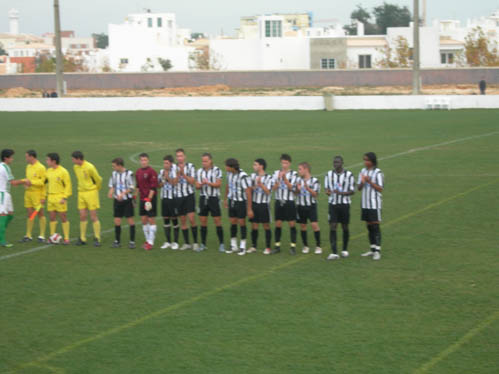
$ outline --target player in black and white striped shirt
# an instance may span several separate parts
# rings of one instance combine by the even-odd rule
[[[367,152],[363,158],[365,166],[359,174],[358,187],[359,191],[362,191],[361,208],[362,206],[362,215],[361,219],[366,222],[369,235],[370,247],[370,251],[362,254],[362,256],[372,256],[375,261],[381,259],[381,232],[380,228],[382,203],[382,193],[384,189],[384,176],[382,172],[377,166],[377,158],[374,152]]]
[[[122,158],[116,158],[112,160],[112,165],[113,171],[109,181],[109,188],[108,197],[114,199],[113,202],[115,233],[115,240],[112,245],[113,248],[119,248],[121,245],[121,221],[123,217],[126,217],[130,228],[130,237],[129,248],[135,248],[135,234],[134,211],[134,202],[135,182],[133,172],[124,168],[124,162]]]
[[[206,245],[207,233],[208,215],[211,214],[215,223],[217,235],[219,240],[219,252],[225,252],[222,223],[221,222],[220,193],[220,189],[222,182],[222,173],[221,169],[213,165],[212,156],[210,153],[204,153],[201,158],[202,162],[202,168],[198,169],[196,179],[196,188],[200,190],[199,207],[199,215],[201,226],[201,251],[207,249]]]
[[[174,187],[174,183],[176,176],[176,166],[172,155],[166,155],[163,159],[163,169],[161,169],[158,178],[158,182],[161,189],[160,193],[162,212],[164,223],[164,229],[166,241],[160,248],[164,249],[170,248],[174,250],[178,249],[179,226],[178,222]],[[171,230],[173,224],[174,237],[172,242],[171,238]]]
[[[280,158],[281,169],[274,172],[274,184],[273,189],[275,192],[275,208],[274,212],[275,216],[275,247],[271,254],[276,254],[280,252],[282,228],[282,222],[287,221],[290,228],[291,245],[290,252],[292,255],[296,254],[296,238],[297,234],[296,229],[296,211],[295,196],[296,182],[298,175],[296,171],[291,170],[291,164],[292,160],[290,155],[286,154],[282,154]]]
[[[252,200],[252,205],[254,216],[251,220],[252,224],[252,231],[251,235],[252,241],[252,247],[248,249],[248,253],[256,252],[258,237],[258,227],[261,223],[265,231],[266,249],[262,252],[267,255],[271,253],[271,248],[270,209],[270,205],[272,189],[274,182],[273,177],[265,172],[266,168],[266,161],[261,158],[254,160],[253,167],[254,172],[251,176]]]
[[[198,240],[197,236],[198,232],[195,216],[195,192],[194,190],[196,174],[195,166],[191,163],[186,162],[186,157],[185,152],[182,148],[176,149],[177,169],[177,176],[174,183],[175,185],[175,192],[177,204],[177,212],[179,216],[184,240],[184,245],[179,249],[183,250],[191,248],[189,240],[189,236],[187,222],[187,217],[189,220],[193,237],[193,249],[197,251],[199,250]]]
[[[320,191],[320,184],[318,179],[311,176],[311,168],[308,162],[301,162],[298,167],[298,172],[299,176],[296,188],[298,196],[297,197],[297,220],[301,227],[301,234],[303,245],[302,253],[307,254],[309,251],[307,233],[307,223],[309,220],[314,233],[316,243],[315,254],[322,254],[320,234],[320,228],[318,222],[317,201]]]
[[[326,194],[329,195],[329,213],[330,235],[330,240],[332,252],[328,257],[329,260],[334,260],[339,258],[337,251],[337,224],[341,223],[343,231],[343,248],[341,253],[342,257],[348,257],[349,228],[350,216],[351,197],[355,192],[355,180],[352,172],[344,169],[344,162],[342,156],[336,156],[333,161],[333,170],[328,171],[324,183]]]
[[[238,252],[239,255],[246,255],[246,239],[247,235],[246,220],[247,215],[251,220],[254,216],[252,209],[252,192],[249,178],[246,172],[240,169],[239,163],[235,158],[230,158],[225,161],[227,176],[225,207],[228,208],[229,218],[231,225],[231,246],[225,253]],[[239,251],[237,244],[237,226],[240,225],[241,237]]]

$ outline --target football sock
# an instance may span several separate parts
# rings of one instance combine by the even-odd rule
[[[201,241],[203,245],[206,245],[207,233],[207,226],[201,226],[201,230],[200,228],[201,234]]]
[[[153,224],[155,225],[150,225],[150,233],[149,242],[152,246],[154,244],[156,232],[157,230],[157,225]]]
[[[27,222],[26,237],[31,238],[32,238],[32,232],[34,224],[34,220],[30,220],[28,217]]]
[[[374,229],[372,225],[368,225],[369,239],[371,249],[373,249],[375,246],[375,234]]]
[[[301,236],[303,244],[305,247],[309,247],[308,246],[307,231],[305,230],[301,230]]]
[[[374,230],[374,241],[376,246],[376,250],[378,250],[378,252],[381,248],[381,233],[380,226],[379,224],[375,224],[374,226],[373,224]]]
[[[80,240],[85,243],[86,239],[87,221],[80,221]]]
[[[39,218],[39,222],[40,234],[38,234],[42,237],[45,237],[46,227],[46,218],[47,217],[43,216]]]
[[[240,229],[241,234],[241,238],[242,240],[246,240],[247,236],[247,227],[245,226],[241,226]]]
[[[145,224],[143,224],[143,230],[144,236],[146,241],[148,241],[149,233],[149,224],[147,223]]]
[[[258,229],[252,229],[251,234],[251,238],[253,247],[255,248],[257,247],[258,235]]]
[[[121,226],[115,225],[115,241],[119,243],[120,242],[121,234]]]
[[[335,230],[330,230],[330,241],[332,252],[332,253],[337,254],[337,231]]]
[[[280,243],[282,231],[282,228],[280,227],[276,227],[275,230],[275,241],[276,243]]]
[[[165,235],[166,241],[167,242],[171,242],[171,228],[170,219],[168,218],[164,218],[164,223],[163,227]]]
[[[196,226],[195,226],[191,227],[191,229],[193,238],[193,242],[196,243],[198,242],[198,227]]]
[[[131,242],[135,242],[135,225],[130,225],[130,240]]]
[[[223,229],[223,227],[221,226],[217,226],[216,229],[217,234],[219,241],[220,244],[222,244],[224,240]]]
[[[343,251],[348,251],[348,245],[350,234],[348,229],[344,230],[343,231]]]
[[[297,231],[296,227],[291,227],[290,230],[291,241],[291,245],[292,247],[296,245],[297,237]]]
[[[265,232],[266,244],[266,248],[270,248],[271,244],[271,231],[270,229],[266,229]]]
[[[100,243],[101,239],[101,224],[99,220],[93,222],[93,226],[94,236]]]
[[[56,233],[57,225],[57,221],[50,221],[49,225],[50,227],[50,236],[51,236]]]
[[[185,244],[189,244],[189,234],[188,229],[182,229],[183,239],[184,237],[184,242]]]
[[[63,236],[64,234],[64,240],[69,240],[70,238],[70,222],[68,221],[64,222],[62,222]]]
[[[177,243],[178,243],[179,234],[179,230],[178,219],[174,219],[172,220],[174,235],[174,242]]]
[[[231,239],[232,238],[236,238],[237,236],[237,225],[233,224],[232,224],[230,228]]]
[[[314,232],[314,237],[316,242],[316,246],[318,247],[322,246],[321,245],[320,230]]]
[[[5,237],[6,229],[6,225],[7,217],[5,216],[0,216],[0,245],[4,245],[6,244]]]

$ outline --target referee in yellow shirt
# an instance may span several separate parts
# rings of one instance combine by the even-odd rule
[[[99,247],[101,244],[101,226],[97,215],[97,211],[100,207],[99,196],[99,191],[102,186],[102,179],[94,165],[84,159],[84,154],[80,151],[75,151],[71,154],[74,165],[74,169],[78,182],[78,208],[80,215],[80,238],[75,245],[86,245],[86,240],[87,218],[89,213],[93,223],[94,239],[94,246]]]
[[[42,163],[38,161],[36,151],[32,150],[28,150],[25,155],[27,164],[26,169],[26,188],[24,196],[24,205],[27,210],[28,217],[26,234],[21,242],[32,242],[32,233],[34,222],[36,215],[39,217],[39,222],[40,232],[38,238],[38,242],[45,242],[46,220],[44,213],[43,207],[45,203],[46,195],[46,168]],[[38,212],[35,216],[35,212]]]
[[[48,168],[46,173],[47,183],[47,211],[49,212],[50,226],[50,236],[56,233],[57,223],[57,214],[60,217],[62,225],[64,237],[64,242],[62,243],[66,245],[70,244],[70,239],[69,234],[70,228],[70,224],[67,218],[67,200],[72,194],[72,185],[69,173],[65,168],[60,165],[60,156],[56,153],[49,153],[46,160]],[[48,242],[51,243],[49,238]]]

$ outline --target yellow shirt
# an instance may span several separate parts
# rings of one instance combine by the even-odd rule
[[[46,172],[46,176],[48,184],[47,191],[48,189],[48,194],[60,194],[63,198],[67,198],[72,195],[72,186],[70,176],[68,171],[63,167],[59,165],[57,168],[49,168]]]
[[[26,178],[31,182],[31,186],[26,189],[26,191],[31,192],[40,192],[45,195],[46,193],[46,169],[44,165],[38,161],[33,164],[27,164],[26,169]]]
[[[74,171],[77,177],[78,183],[78,192],[84,192],[96,190],[100,190],[102,185],[102,179],[94,165],[87,161],[83,161],[82,165],[74,165]]]

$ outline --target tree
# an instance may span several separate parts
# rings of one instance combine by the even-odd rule
[[[365,32],[366,35],[373,35],[377,34],[377,25],[370,22],[372,17],[369,11],[359,4],[355,10],[351,14],[351,24],[344,26],[344,29],[348,35],[357,35],[357,22],[360,22],[364,24]]]
[[[35,71],[38,73],[51,73],[56,71],[56,58],[51,55],[44,54],[36,58],[36,66]],[[71,57],[63,56],[63,72],[84,72],[88,70],[83,64],[83,61],[75,59]]]
[[[3,45],[4,44],[0,43],[0,56],[8,55],[7,51],[5,49],[4,51]]]
[[[102,49],[106,49],[108,47],[109,43],[109,38],[107,34],[103,33],[96,33],[92,34],[96,48]]]
[[[407,27],[411,23],[412,17],[410,10],[407,6],[399,6],[395,4],[391,4],[384,2],[382,6],[374,7],[373,11],[373,15],[375,19],[378,30],[380,34],[387,34],[387,27]]]
[[[487,38],[482,28],[477,27],[470,32],[465,39],[465,54],[468,65],[473,67],[484,66],[492,67],[495,66],[499,66],[499,57],[497,43],[493,42]]]
[[[191,40],[196,40],[205,38],[205,37],[204,33],[198,32],[193,32],[195,33],[191,33]]]
[[[164,71],[166,71],[170,70],[173,66],[170,59],[168,59],[158,58],[158,61],[161,66],[162,67]]]
[[[382,60],[377,61],[377,65],[382,68],[408,68],[412,66],[412,51],[406,38],[402,36],[398,36],[395,42],[395,48],[393,49],[388,45],[382,50],[383,56]]]

